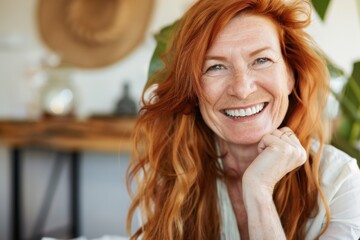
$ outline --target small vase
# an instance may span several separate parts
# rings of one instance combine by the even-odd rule
[[[129,85],[128,83],[124,83],[122,87],[122,97],[117,101],[114,113],[115,116],[120,116],[127,117],[136,116],[137,114],[137,106],[135,102],[130,96],[129,90]]]
[[[57,116],[58,117],[73,117],[75,108],[75,91],[74,87],[72,83],[72,69],[65,67],[53,67],[45,69],[45,71],[47,76],[45,85],[43,87],[41,97],[41,108],[42,106],[43,117]]]

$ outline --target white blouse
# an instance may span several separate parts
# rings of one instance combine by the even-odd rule
[[[330,224],[326,232],[319,238],[322,239],[356,240],[360,238],[360,171],[356,161],[345,153],[330,145],[325,145],[321,159],[320,166],[320,170],[319,174],[321,187],[330,207]],[[235,240],[240,239],[235,215],[233,211],[230,199],[224,182],[219,179],[217,183],[218,191],[219,205],[222,221],[222,231],[221,240]],[[325,208],[319,196],[319,210],[316,216],[308,220],[306,227],[306,240],[313,240],[320,232],[326,221]],[[313,149],[318,149],[317,143],[315,143]]]

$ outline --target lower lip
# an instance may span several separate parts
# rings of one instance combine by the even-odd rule
[[[268,104],[260,111],[260,112],[254,115],[246,117],[233,118],[226,115],[225,116],[229,119],[233,121],[240,122],[247,122],[252,121],[259,117],[266,111]]]

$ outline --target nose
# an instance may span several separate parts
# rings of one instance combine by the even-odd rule
[[[256,85],[255,81],[252,76],[249,75],[249,73],[243,72],[235,74],[228,87],[228,94],[232,96],[234,96],[240,99],[245,99],[250,95],[256,90]]]

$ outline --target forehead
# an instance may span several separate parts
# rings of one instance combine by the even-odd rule
[[[243,46],[249,49],[258,47],[258,45],[266,45],[269,47],[275,48],[275,50],[280,50],[279,35],[278,29],[274,22],[267,17],[251,14],[241,14],[232,19],[219,33],[216,38],[209,50],[210,52],[214,47],[218,47],[219,45],[223,45],[235,43],[240,44],[239,47]]]

